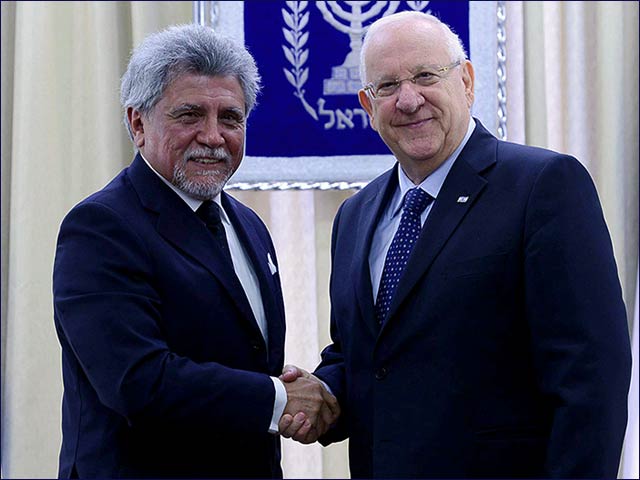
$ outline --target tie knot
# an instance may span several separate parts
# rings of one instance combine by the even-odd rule
[[[220,208],[217,203],[211,200],[205,200],[202,204],[196,211],[197,216],[208,226],[211,227],[211,226],[216,227],[221,224]]]
[[[406,195],[403,207],[404,211],[418,215],[421,215],[432,199],[430,195],[419,187],[409,190]]]

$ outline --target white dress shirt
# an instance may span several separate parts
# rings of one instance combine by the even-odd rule
[[[373,293],[373,300],[376,301],[387,252],[400,223],[402,207],[405,195],[409,190],[416,187],[400,166],[398,170],[398,182],[399,188],[395,191],[391,200],[387,206],[375,230],[369,255],[370,276]],[[434,199],[421,215],[421,225],[424,226],[425,221],[437,199],[440,190],[452,166],[470,137],[475,127],[475,121],[471,117],[468,128],[462,142],[447,159],[421,183],[417,186],[425,191]]]
[[[260,290],[259,282],[250,259],[243,246],[221,203],[221,196],[219,193],[213,200],[220,206],[221,218],[225,231],[235,272],[243,288],[266,345],[268,345],[268,332],[263,303]],[[276,377],[270,377],[274,385],[275,393],[274,409],[269,429],[269,433],[278,433],[278,422],[284,411],[287,401],[286,390],[281,380]],[[141,153],[141,156],[153,172],[179,196],[194,212],[199,208],[203,201],[192,197],[172,184],[156,171]]]

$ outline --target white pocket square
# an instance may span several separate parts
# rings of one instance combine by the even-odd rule
[[[272,259],[270,253],[267,253],[267,262],[271,273],[273,276],[276,272],[277,274],[277,268]]]

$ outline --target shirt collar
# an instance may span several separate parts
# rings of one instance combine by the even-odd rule
[[[435,200],[439,193],[445,180],[455,161],[468,141],[476,125],[474,118],[470,117],[467,131],[461,142],[449,157],[434,171],[417,186],[425,191]],[[392,201],[392,217],[398,214],[401,210],[405,196],[408,191],[416,186],[409,178],[400,166],[398,169],[398,182],[399,188],[396,192]]]
[[[144,156],[139,152],[141,157],[150,169],[190,207],[194,212],[202,205],[203,201],[192,196],[181,190],[165,178],[158,172],[154,168]],[[223,221],[229,222],[228,218],[221,204],[221,194],[219,194],[212,200],[219,205],[221,212],[221,217]]]

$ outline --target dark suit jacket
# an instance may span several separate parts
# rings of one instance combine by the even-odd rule
[[[626,423],[627,395],[630,376],[630,351],[626,316],[610,240],[594,185],[585,169],[574,158],[544,150],[499,141],[478,124],[449,173],[414,248],[391,305],[389,318],[380,330],[376,326],[368,260],[372,237],[379,218],[397,185],[397,165],[343,204],[335,219],[332,241],[331,318],[332,344],[326,348],[316,374],[329,384],[343,408],[343,418],[323,443],[349,438],[351,475],[355,477],[522,477],[526,476],[589,477],[615,477]]]
[[[203,221],[138,157],[105,188],[77,205],[66,217],[60,229],[53,278],[55,323],[62,349],[64,387],[60,476],[110,477],[281,477],[279,438],[268,433],[276,393],[269,375],[279,375],[283,365],[285,322],[279,274],[272,275],[267,264],[267,253],[276,263],[276,255],[268,231],[253,211],[223,193],[222,203],[236,229],[258,277],[268,325],[269,345],[265,344],[243,290],[231,266],[226,265]]]

